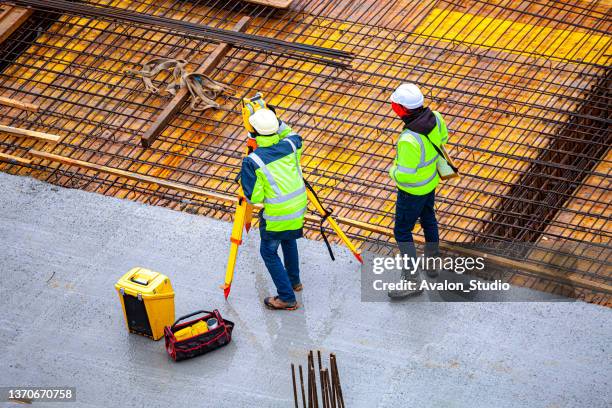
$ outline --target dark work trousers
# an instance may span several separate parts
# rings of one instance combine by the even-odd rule
[[[408,248],[409,256],[416,258],[416,250],[414,246],[412,232],[417,221],[419,220],[424,232],[426,242],[425,253],[426,256],[437,256],[439,239],[438,226],[435,214],[435,190],[425,195],[414,195],[398,190],[394,231],[394,236],[400,247]]]
[[[280,300],[290,303],[297,301],[292,287],[300,283],[299,264],[298,251],[296,239],[282,240],[271,240],[261,239],[260,253],[276,287]],[[284,264],[281,260],[278,254],[279,244],[282,248]]]

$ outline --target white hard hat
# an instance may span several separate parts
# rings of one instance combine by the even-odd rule
[[[259,109],[249,117],[249,122],[257,132],[261,135],[273,135],[278,131],[279,127],[279,122],[275,114],[271,110],[267,109]]]
[[[423,95],[419,89],[415,84],[407,83],[409,84],[402,84],[395,90],[391,96],[391,101],[401,105],[408,109],[414,109],[422,106],[424,101]]]

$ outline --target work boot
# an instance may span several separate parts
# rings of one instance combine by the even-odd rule
[[[388,290],[388,296],[393,299],[399,299],[408,297],[413,296],[419,295],[424,291],[420,287],[422,279],[420,270],[417,270],[413,275],[407,270],[403,269],[400,282],[402,281],[411,282],[415,282],[414,290],[407,289],[409,288],[404,289]]]
[[[267,308],[274,310],[289,310],[289,311],[298,309],[299,306],[297,302],[298,301],[288,302],[283,301],[277,296],[273,297],[268,297],[264,299],[264,303]]]
[[[400,281],[404,280],[408,282],[412,281],[416,283],[416,289],[414,290],[404,289],[406,290],[392,290],[388,291],[388,296],[391,298],[403,298],[411,296],[419,295],[423,291],[419,287],[421,283],[421,277],[419,269],[413,275],[406,269],[402,269]],[[402,256],[408,255],[409,257],[416,258],[416,249],[413,242],[401,242],[397,241],[398,247]]]
[[[426,274],[429,278],[436,279],[440,274],[440,270],[436,268],[427,268],[426,270]]]
[[[430,242],[425,244],[425,257],[426,263],[425,272],[428,277],[433,279],[437,278],[440,274],[441,270],[437,268],[433,259],[430,260],[429,258],[439,258],[440,256],[439,250],[439,246],[438,242],[432,243]]]

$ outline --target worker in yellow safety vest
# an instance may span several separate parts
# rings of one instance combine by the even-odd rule
[[[398,190],[397,196],[394,235],[401,254],[416,259],[416,251],[413,240],[412,232],[417,221],[419,221],[424,233],[426,242],[425,257],[438,256],[439,232],[434,208],[435,198],[435,189],[439,182],[437,167],[440,148],[448,141],[448,131],[444,120],[439,113],[423,106],[424,98],[418,86],[411,84],[401,84],[390,97],[393,111],[400,117],[404,124],[403,129],[398,139],[396,157],[389,173]],[[388,291],[388,295],[393,298],[399,298],[420,294],[421,271],[403,269],[402,279],[415,282],[414,289]],[[439,271],[428,267],[427,274],[433,278],[437,277]]]
[[[266,297],[263,302],[268,308],[278,310],[294,310],[298,308],[295,292],[301,291],[303,287],[300,278],[298,251],[296,240],[302,237],[304,221],[308,200],[300,163],[302,151],[302,138],[285,123],[278,119],[274,111],[266,107],[256,111],[249,116],[248,122],[252,130],[248,136],[256,138],[257,148],[243,160],[241,172],[241,183],[245,198],[252,204],[263,203],[263,209],[260,214],[260,232],[261,238],[260,253],[277,289],[277,296]],[[278,256],[279,245],[283,252],[283,262]]]

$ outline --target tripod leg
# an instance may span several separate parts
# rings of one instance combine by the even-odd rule
[[[245,225],[245,229],[247,233],[249,232],[252,224],[253,212],[254,209],[252,205],[247,204],[245,212],[245,219],[244,223]]]
[[[225,277],[225,283],[223,287],[225,299],[227,299],[230,293],[239,246],[241,245],[245,219],[246,211],[248,204],[246,200],[243,197],[237,204],[230,241],[230,250]]]
[[[360,252],[358,250],[346,235],[340,228],[340,227],[330,214],[326,217],[331,227],[353,254],[357,260],[361,263],[363,262]],[[311,189],[312,188],[307,188],[307,195],[310,202],[314,205],[316,210],[320,215],[325,216],[327,213],[318,198],[315,194]]]

